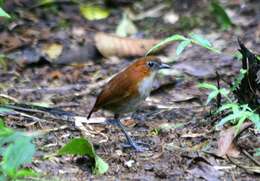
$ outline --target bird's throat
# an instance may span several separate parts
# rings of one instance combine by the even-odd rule
[[[151,74],[150,72],[150,75],[144,78],[143,78],[142,82],[141,80],[138,86],[138,90],[141,97],[145,98],[149,96],[151,92],[153,87],[153,83],[155,78],[156,72],[152,72]]]

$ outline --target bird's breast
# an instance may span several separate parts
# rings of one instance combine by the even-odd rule
[[[142,79],[144,80],[141,80],[138,86],[138,92],[139,90],[140,97],[144,98],[144,99],[149,96],[152,90],[153,86],[153,84],[155,76],[155,72],[151,72],[153,73],[150,73],[150,75],[144,78]]]

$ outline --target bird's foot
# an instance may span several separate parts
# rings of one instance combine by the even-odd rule
[[[118,126],[118,120],[116,119],[107,119],[106,122],[106,124],[116,126]]]
[[[123,147],[126,148],[132,148],[137,152],[144,152],[149,150],[149,144],[144,143],[140,141],[136,141],[138,142],[134,142],[122,144]]]
[[[139,143],[134,142],[133,140],[128,134],[124,128],[124,127],[120,121],[121,120],[115,119],[109,119],[108,121],[107,119],[107,124],[111,124],[116,126],[119,127],[124,134],[128,142],[128,144],[125,144],[123,147],[129,148],[130,147],[134,149],[135,151],[139,152],[143,152],[148,150],[148,147],[149,145],[142,142],[137,142]],[[140,143],[142,145],[148,146],[146,147],[145,147],[138,145]]]

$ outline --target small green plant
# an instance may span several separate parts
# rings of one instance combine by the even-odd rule
[[[239,86],[242,80],[245,76],[245,75],[247,72],[248,71],[244,69],[240,69],[240,73],[239,74],[235,79],[231,87],[231,90],[232,92],[236,90]]]
[[[96,175],[101,175],[108,171],[109,166],[108,165],[101,157],[97,155],[93,146],[87,139],[81,138],[76,138],[69,141],[64,147],[59,150],[58,154],[61,155],[73,155],[88,156],[88,157],[92,162],[93,163],[92,172]]]
[[[217,111],[217,113],[224,111],[227,111],[229,114],[220,120],[220,121],[217,125],[217,127],[223,126],[225,123],[232,122],[233,124],[237,124],[236,125],[237,134],[241,126],[244,122],[244,121],[249,120],[253,122],[257,130],[260,131],[260,119],[259,115],[252,110],[247,104],[239,105],[238,103],[234,103],[234,102],[232,103],[227,103],[220,107]]]
[[[260,156],[260,148],[256,148],[256,152],[255,152],[254,156]]]
[[[202,36],[198,34],[192,33],[190,33],[188,38],[182,35],[176,34],[166,38],[151,48],[146,54],[146,56],[154,51],[158,49],[166,44],[176,41],[178,41],[180,42],[176,50],[176,54],[179,55],[181,54],[186,47],[192,44],[195,44],[207,49],[211,51],[216,53],[220,53],[220,50],[214,48],[210,42]]]
[[[8,65],[7,67],[6,56],[5,55],[0,53],[0,68],[3,67],[1,68],[5,71],[7,71]]]
[[[231,99],[231,97],[230,93],[238,87],[246,72],[245,70],[241,69],[239,76],[237,78],[229,90],[225,88],[219,88],[215,85],[210,83],[202,83],[198,85],[199,88],[203,88],[211,90],[212,91],[208,94],[207,103],[207,104],[217,97],[219,94],[224,97],[226,101],[221,107],[217,109],[216,113],[220,113],[224,111],[228,113],[225,117],[222,118],[216,126],[218,128],[222,126],[227,123],[231,123],[236,125],[237,134],[240,129],[241,125],[245,122],[244,121],[248,120],[252,121],[258,131],[260,131],[260,119],[259,115],[246,104],[241,105],[235,101]]]
[[[5,127],[2,120],[0,120],[0,153],[2,160],[1,158],[0,169],[0,180],[15,180],[21,178],[32,177],[37,176],[37,173],[31,169],[25,168],[24,168],[23,164],[31,163],[33,156],[35,152],[35,146],[32,142],[32,137],[28,136],[24,133],[15,131],[9,128]]]
[[[211,12],[216,18],[216,19],[222,30],[226,30],[230,28],[232,26],[232,22],[225,10],[224,8],[218,0],[212,0],[211,3],[210,8]]]
[[[0,7],[0,17],[11,18],[9,14],[7,13]],[[2,3],[2,2],[1,1],[1,3]]]
[[[211,90],[211,91],[208,96],[206,103],[207,104],[212,101],[212,99],[216,98],[219,94],[223,96],[229,100],[230,101],[231,101],[228,96],[228,94],[231,92],[225,88],[223,88],[217,89],[219,88],[215,85],[210,83],[202,83],[197,86],[200,88],[202,88]]]

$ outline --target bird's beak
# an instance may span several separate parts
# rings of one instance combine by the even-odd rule
[[[162,63],[159,68],[162,69],[170,69],[171,67],[167,64]]]

